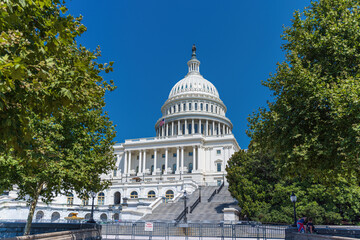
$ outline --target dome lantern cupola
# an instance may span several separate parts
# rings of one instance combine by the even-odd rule
[[[196,57],[196,48],[195,44],[193,44],[192,49],[192,58],[187,62],[188,68],[188,72],[189,70],[188,74],[200,74],[199,69],[200,62]]]

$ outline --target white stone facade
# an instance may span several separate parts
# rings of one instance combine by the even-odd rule
[[[206,186],[220,185],[225,179],[225,167],[229,158],[240,148],[232,132],[233,125],[225,115],[227,110],[219,95],[215,86],[200,75],[199,68],[200,63],[196,58],[195,50],[193,49],[192,59],[188,62],[189,70],[188,74],[173,87],[167,100],[161,108],[162,117],[158,119],[155,125],[156,136],[151,138],[130,139],[121,144],[116,144],[114,148],[117,161],[115,170],[102,178],[112,180],[112,186],[97,195],[95,201],[94,219],[112,220],[137,220],[154,209],[161,201],[176,201],[181,197],[184,190],[190,193],[201,185]],[[78,213],[78,217],[90,218],[91,200],[84,202],[75,196],[57,196],[49,206],[40,202],[36,210],[35,220],[51,220],[63,219],[73,212]],[[0,197],[0,219],[26,219],[28,210],[25,202],[15,201],[16,195],[16,189],[7,196]]]

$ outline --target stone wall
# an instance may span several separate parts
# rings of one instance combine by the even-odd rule
[[[101,233],[100,229],[84,229],[80,230],[66,231],[47,233],[32,235],[9,238],[3,239],[6,240],[33,240],[37,239],[50,240],[81,240],[94,240],[101,239]]]
[[[32,223],[32,225],[30,233],[31,235],[38,234],[54,232],[67,231],[71,231],[85,229],[94,229],[101,230],[101,226],[96,224],[82,223],[84,224],[78,223]],[[9,238],[23,235],[25,226],[25,222],[0,222],[0,239],[5,238]]]
[[[360,237],[360,229],[350,229],[335,227],[337,228],[316,228],[317,232],[316,234],[300,233],[298,232],[296,228],[291,227],[285,230],[285,240],[321,240],[325,239],[338,240],[342,240],[359,239]]]

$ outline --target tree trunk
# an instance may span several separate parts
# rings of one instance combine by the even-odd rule
[[[33,217],[38,200],[40,193],[43,187],[43,183],[41,183],[37,188],[35,194],[32,199],[28,216],[26,225],[25,226],[24,235],[28,235],[30,234],[30,230],[33,218]]]

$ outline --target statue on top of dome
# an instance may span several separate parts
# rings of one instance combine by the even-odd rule
[[[195,44],[193,44],[192,49],[192,55],[193,57],[196,56],[196,48]]]

